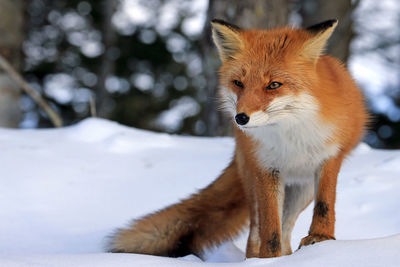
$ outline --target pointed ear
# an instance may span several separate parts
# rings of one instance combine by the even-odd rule
[[[228,23],[222,20],[216,19],[211,21],[212,29],[212,36],[213,40],[216,45],[222,62],[227,60],[234,59],[236,53],[240,51],[243,47],[243,42],[242,38],[240,34],[241,29],[234,25]]]
[[[339,20],[333,19],[311,26],[305,30],[311,33],[311,37],[308,41],[307,40],[303,49],[303,55],[314,61],[316,61],[319,57],[324,51],[327,41],[333,32]]]

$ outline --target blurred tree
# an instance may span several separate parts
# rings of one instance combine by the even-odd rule
[[[328,53],[339,59],[346,64],[350,54],[350,43],[354,36],[353,27],[353,17],[352,19],[353,12],[359,3],[359,0],[338,0],[334,1],[314,0],[301,0],[296,2],[302,18],[302,26],[306,27],[326,20],[335,18],[339,20],[338,25],[330,39],[328,45]]]
[[[101,56],[101,60],[98,72],[99,81],[98,82],[98,86],[96,94],[97,115],[100,117],[109,118],[113,108],[113,101],[109,93],[106,88],[106,83],[107,79],[114,73],[115,69],[115,59],[112,54],[116,44],[117,36],[112,23],[112,17],[116,9],[118,2],[115,0],[102,0],[99,4],[101,8],[100,13],[102,22],[100,27],[103,35],[103,39],[104,51]]]
[[[211,30],[209,21],[215,18],[222,19],[244,28],[268,28],[287,25],[288,19],[289,9],[287,0],[269,0],[259,1],[257,0],[245,1],[223,0],[219,1],[209,0],[209,6],[207,16],[207,23],[205,29],[205,33],[201,45],[201,49],[203,57],[203,71],[207,81],[207,100],[204,107],[204,117],[207,127],[206,135],[210,136],[225,135],[230,132],[229,128],[230,122],[219,113],[216,112],[217,101],[216,94],[218,85],[216,70],[218,69],[219,61],[217,53],[211,39]]]
[[[398,26],[400,25],[400,8],[399,1],[395,0],[383,0],[379,1],[369,0],[361,0],[359,7],[355,11],[353,17],[355,21],[355,30],[357,34],[352,44],[352,53],[353,63],[356,67],[355,75],[361,77],[360,85],[365,89],[371,112],[371,120],[365,140],[370,145],[374,147],[385,148],[400,148],[400,77],[399,73],[400,67],[400,42]],[[370,20],[372,16],[375,20]]]
[[[2,0],[0,4],[0,54],[8,60],[15,69],[20,71],[22,67],[22,59],[21,50],[24,37],[23,25],[24,19],[24,6],[22,0]],[[21,119],[21,112],[19,103],[20,97],[19,89],[9,77],[9,76],[0,70],[0,127],[18,127]]]
[[[24,43],[25,62],[24,71],[25,77],[31,85],[50,101],[58,110],[67,125],[89,116],[89,100],[93,96],[98,80],[96,73],[101,65],[100,57],[104,49],[102,42],[102,36],[100,26],[103,20],[101,13],[102,9],[96,9],[96,1],[83,1],[75,0],[67,1],[33,0],[27,2],[28,19],[27,28],[27,37]],[[24,115],[23,127],[47,127],[51,125],[46,117],[30,99],[24,98]]]
[[[112,95],[116,105],[110,118],[122,123],[146,129],[187,134],[203,134],[204,125],[199,118],[200,105],[198,101],[200,89],[205,82],[201,70],[201,60],[197,44],[201,31],[194,33],[189,21],[199,13],[192,1],[184,0],[173,0],[171,1],[139,1],[149,17],[145,22],[138,22],[132,25],[133,29],[127,35],[120,27],[117,45],[120,52],[115,73],[116,77],[126,78],[132,87],[125,92],[117,92]],[[120,8],[117,18],[122,13]]]
[[[99,116],[117,121],[124,124],[146,129],[191,134],[202,134],[204,126],[199,118],[200,106],[196,99],[205,82],[201,69],[201,59],[196,42],[200,37],[206,5],[199,13],[199,5],[206,1],[199,1],[197,5],[188,0],[173,0],[169,1],[153,0],[77,0],[67,1],[31,0],[28,7],[29,20],[28,27],[28,37],[24,45],[24,51],[26,56],[25,75],[29,82],[56,106],[63,117],[66,124],[70,124],[89,116],[89,100],[94,96],[97,100],[97,112]],[[49,126],[48,122],[37,109],[35,104],[26,99],[24,107],[25,114],[24,127]],[[194,25],[193,20],[199,21]]]

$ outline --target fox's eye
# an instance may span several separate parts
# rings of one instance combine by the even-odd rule
[[[244,88],[244,87],[243,83],[237,80],[234,80],[233,82],[237,87]]]
[[[282,83],[277,82],[273,82],[269,84],[269,85],[265,88],[269,90],[278,89],[281,85],[282,87]]]

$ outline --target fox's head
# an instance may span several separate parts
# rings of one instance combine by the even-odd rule
[[[307,118],[306,114],[316,112],[318,105],[313,96],[313,91],[318,85],[318,77],[316,73],[316,65],[329,37],[337,24],[337,20],[330,20],[305,29],[281,28],[270,30],[245,30],[221,20],[212,20],[212,36],[218,50],[222,64],[220,71],[220,89],[219,93],[223,108],[229,113],[241,129],[245,129],[275,124],[288,119],[293,120],[299,120]]]

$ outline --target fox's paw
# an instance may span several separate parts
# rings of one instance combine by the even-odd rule
[[[317,243],[317,242],[321,242],[327,240],[336,240],[334,236],[323,235],[311,234],[302,239],[301,241],[298,249],[299,249],[303,246],[311,245]]]

